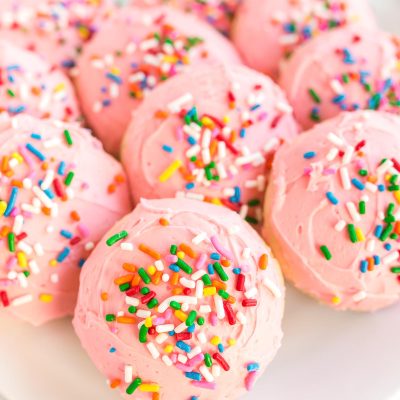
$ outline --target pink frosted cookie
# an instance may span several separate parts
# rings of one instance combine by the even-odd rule
[[[69,69],[74,67],[76,59],[80,52],[84,43],[95,33],[100,23],[114,7],[114,0],[0,0],[0,36],[4,39],[8,39],[13,43],[25,48],[36,52],[55,66]]]
[[[0,311],[6,310],[18,317],[35,325],[39,325],[53,319],[72,314],[76,301],[80,269],[93,246],[113,223],[130,210],[130,202],[124,174],[119,163],[104,152],[99,142],[91,136],[89,131],[71,125],[39,120],[26,115],[20,115],[11,119],[1,118],[0,145],[1,172],[0,177]]]
[[[141,198],[159,198],[183,196],[224,205],[238,212],[249,222],[256,225],[262,218],[261,203],[263,198],[267,173],[274,153],[281,143],[297,135],[297,127],[292,115],[292,111],[283,93],[270,79],[259,73],[242,66],[228,67],[216,66],[212,67],[194,67],[186,73],[172,79],[155,90],[137,110],[123,142],[121,156],[130,181],[132,194],[136,202]]]
[[[143,200],[134,211],[115,225],[101,241],[88,260],[82,273],[79,297],[74,320],[74,326],[83,346],[96,365],[107,378],[111,388],[118,389],[124,399],[149,400],[153,398],[182,400],[197,399],[208,400],[237,399],[250,390],[272,360],[280,346],[282,337],[281,323],[284,305],[284,284],[279,267],[270,250],[256,233],[233,212],[216,206],[185,199]]]
[[[373,111],[358,111],[353,113],[344,113],[315,127],[297,138],[289,145],[284,146],[277,152],[265,203],[265,221],[263,233],[281,264],[286,276],[295,286],[319,300],[341,310],[373,311],[390,305],[400,300],[400,263],[399,259],[400,217],[399,209],[400,199],[400,162],[400,117],[385,113]]]
[[[51,67],[32,52],[21,49],[4,40],[0,40],[0,112],[6,112],[11,115],[15,115],[21,113],[27,113],[39,118],[51,118],[68,122],[73,122],[77,121],[80,115],[73,88],[67,77],[60,71]]]
[[[400,109],[400,42],[398,38],[385,33],[360,29],[352,27],[340,29],[326,34],[306,44],[297,50],[282,71],[280,83],[287,93],[290,101],[294,108],[296,118],[303,127],[309,128],[317,122],[333,117],[343,110],[352,111],[359,109],[375,109],[399,113]]]
[[[323,32],[356,23],[364,26],[375,27],[376,23],[367,0],[244,0],[238,11],[233,25],[232,36],[234,42],[247,65],[271,76],[276,79],[278,75],[279,66],[282,60],[289,57],[296,47]]]
[[[95,132],[103,142],[106,149],[114,154],[118,154],[121,140],[131,118],[132,111],[138,106],[143,98],[161,82],[179,73],[189,64],[215,64],[219,63],[236,64],[240,61],[232,45],[222,36],[206,24],[192,16],[167,7],[158,7],[149,9],[124,9],[107,24],[86,47],[79,64],[80,73],[76,82],[85,115]]]

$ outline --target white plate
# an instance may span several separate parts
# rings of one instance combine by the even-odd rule
[[[245,400],[259,400],[264,399],[279,400],[400,400],[400,304],[375,314],[340,313],[319,305],[289,287],[284,327],[285,335],[283,347],[254,390]],[[8,400],[119,400],[119,396],[108,389],[104,378],[100,375],[82,350],[74,334],[69,320],[56,321],[40,329],[33,328],[23,323],[5,319],[2,314],[0,329],[0,400],[2,395]],[[387,30],[399,30],[400,0],[373,0],[374,5]]]

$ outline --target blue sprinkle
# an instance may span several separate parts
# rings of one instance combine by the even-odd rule
[[[365,189],[365,185],[359,180],[357,178],[353,178],[351,181],[354,186],[361,191]]]
[[[251,363],[247,365],[247,371],[251,372],[259,370],[260,366],[259,363]]]
[[[57,171],[59,175],[63,176],[65,173],[66,168],[66,164],[63,160],[62,162],[60,162],[58,169],[58,171]]]
[[[261,105],[260,104],[256,104],[249,109],[252,111],[254,111],[261,107]]]
[[[196,396],[192,396],[190,400],[199,400],[199,397]]]
[[[366,260],[362,260],[364,261],[361,261],[360,269],[362,273],[366,273],[368,268],[368,262]]]
[[[177,341],[176,346],[183,351],[189,353],[191,350],[191,346],[186,343],[182,341]]]
[[[210,258],[214,260],[220,260],[220,255],[221,254],[217,253],[213,252],[215,253],[211,253]]]
[[[61,65],[62,67],[68,69],[74,68],[76,65],[75,61],[72,59],[68,59],[63,61],[62,60]]]
[[[235,268],[232,270],[235,275],[237,275],[241,273],[241,268]]]
[[[116,83],[119,85],[123,84],[122,83],[122,81],[121,77],[120,77],[116,75],[111,73],[107,73],[106,76],[107,78]]]
[[[306,159],[311,159],[315,157],[316,156],[316,152],[312,151],[304,153],[303,157]]]
[[[15,107],[8,107],[8,110],[10,114],[18,114],[24,112],[26,110],[26,106],[22,105]]]
[[[43,139],[42,138],[42,137],[41,135],[36,133],[33,133],[30,135],[32,139],[39,140]]]
[[[380,184],[376,187],[378,187],[378,191],[380,192],[384,192],[385,190],[385,186],[382,184]]]
[[[195,145],[197,142],[195,138],[191,136],[189,136],[188,139],[187,138],[189,144],[191,145]]]
[[[376,266],[380,265],[380,257],[378,255],[374,255],[373,258],[374,258],[374,262]]]
[[[241,134],[239,134],[241,138],[245,138],[246,136],[246,130],[245,128],[241,128],[240,133]]]
[[[171,331],[170,332],[169,330],[168,335],[172,337],[173,336],[175,335],[175,331],[173,330]]]
[[[167,145],[163,145],[162,148],[163,150],[169,153],[172,153],[173,152],[173,148],[171,146]]]
[[[111,347],[109,351],[111,353],[115,353],[116,352],[116,348],[115,347]]]
[[[180,270],[178,266],[174,264],[171,264],[169,267],[169,269],[173,271],[174,272],[179,272]]]
[[[333,103],[335,104],[339,104],[343,102],[346,98],[346,95],[345,94],[342,94],[335,96],[332,100]]]
[[[187,190],[191,190],[195,188],[195,184],[192,182],[190,182],[185,185],[185,186]]]
[[[392,245],[390,243],[386,243],[384,246],[384,248],[388,251],[390,251],[392,249]]]
[[[194,372],[185,372],[185,376],[189,379],[197,381],[201,381],[202,377],[200,373]]]
[[[38,158],[39,158],[40,161],[43,161],[47,158],[36,148],[31,144],[29,143],[27,144],[26,145],[26,149],[28,150]]]
[[[355,63],[355,59],[354,58],[350,52],[349,49],[345,48],[343,49],[344,55],[344,63],[349,64],[353,64]]]
[[[64,237],[68,239],[71,239],[73,236],[72,232],[68,231],[63,229],[63,230],[60,231],[60,234]]]
[[[328,192],[327,191],[326,196],[330,202],[334,205],[336,205],[340,202],[339,201],[332,192]]]
[[[191,326],[187,328],[187,330],[189,333],[193,333],[195,330],[195,324],[192,324]]]
[[[107,107],[111,105],[111,100],[109,99],[105,99],[102,101],[102,105],[105,107]]]
[[[81,268],[83,267],[86,261],[84,258],[81,258],[78,262],[78,267]]]
[[[221,343],[219,343],[218,346],[217,346],[220,353],[223,353],[225,349],[224,348],[223,344]]]
[[[59,254],[56,259],[59,263],[64,261],[67,258],[71,251],[69,247],[65,247]]]
[[[208,268],[207,266],[208,272],[211,276],[212,275],[214,274],[214,268],[212,264],[208,264]]]
[[[4,216],[6,217],[10,216],[11,213],[14,208],[19,189],[16,187],[12,187],[12,188],[9,200],[7,206],[6,211],[5,209]]]
[[[381,225],[377,225],[375,229],[375,232],[374,233],[377,238],[380,238],[381,235],[383,230],[383,226]]]
[[[50,188],[46,189],[42,191],[47,195],[48,198],[53,199],[55,198],[55,195]],[[41,186],[43,182],[41,179],[39,182],[39,186]]]

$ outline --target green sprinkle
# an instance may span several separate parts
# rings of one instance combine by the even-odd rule
[[[15,252],[15,234],[13,232],[9,232],[8,235],[8,247],[10,252]]]
[[[359,175],[364,177],[368,175],[368,171],[364,169],[360,169],[362,170],[359,170]]]
[[[141,294],[144,295],[148,294],[150,291],[151,290],[147,287],[144,287],[140,289]]]
[[[195,321],[197,316],[197,312],[193,310],[189,313],[188,317],[185,322],[188,327],[193,325]]]
[[[23,273],[25,276],[26,277],[28,278],[30,275],[30,271],[24,270]]]
[[[387,215],[392,215],[394,211],[395,207],[395,204],[394,203],[390,203],[388,207],[387,208]]]
[[[15,93],[10,89],[9,90],[8,88],[7,93],[10,97],[15,97]]]
[[[218,293],[223,299],[227,300],[229,298],[229,294],[225,291],[221,289],[218,292]]]
[[[70,186],[74,177],[74,172],[70,171],[67,175],[64,182],[66,186]]]
[[[357,237],[355,227],[353,224],[348,224],[348,226],[347,227],[349,236],[352,243],[356,243],[357,241]]]
[[[116,320],[116,318],[114,314],[107,314],[105,317],[106,321],[108,322],[112,322]]]
[[[73,141],[70,133],[68,129],[64,130],[64,134],[66,141],[69,146],[72,146],[73,145]]]
[[[147,304],[147,307],[150,309],[152,309],[158,305],[159,303],[157,299],[155,298],[151,299]]]
[[[171,245],[170,248],[170,252],[172,255],[176,255],[177,251],[177,246],[175,245]]]
[[[208,181],[209,179],[209,181],[213,179],[213,175],[211,170],[210,167],[206,167],[204,168],[205,172],[205,174]]]
[[[391,268],[391,272],[396,274],[400,274],[400,266],[396,266],[396,267]]]
[[[146,343],[147,341],[148,328],[143,324],[140,329],[139,332],[139,339],[140,343]]]
[[[323,253],[325,257],[328,261],[332,259],[332,255],[327,246],[325,245],[324,245],[320,247],[321,252]]]
[[[179,258],[178,257],[178,261],[175,264],[182,270],[186,273],[189,274],[191,274],[193,270],[185,261]]]
[[[128,309],[129,313],[134,314],[137,312],[137,307],[133,306],[130,306]]]
[[[197,320],[197,324],[200,326],[204,325],[205,321],[206,320],[202,317],[199,317]]]
[[[201,279],[202,279],[203,282],[205,286],[211,286],[212,283],[209,275],[208,274],[204,274]]]
[[[248,202],[248,206],[250,207],[254,207],[259,206],[261,202],[260,201],[259,199],[253,199],[249,201]]]
[[[321,99],[319,95],[316,93],[314,89],[309,89],[309,93],[312,98],[313,99],[315,103],[319,104],[321,103]]]
[[[124,292],[130,289],[130,287],[131,287],[129,282],[119,285],[119,288],[121,292]]]
[[[211,355],[209,353],[205,353],[204,356],[204,360],[205,364],[209,369],[212,365],[213,364]]]
[[[394,240],[397,240],[398,239],[398,235],[395,233],[391,233],[390,238]]]
[[[363,215],[366,213],[366,204],[364,200],[363,200],[359,202],[359,212],[362,216]]]
[[[215,262],[214,264],[214,268],[217,273],[222,281],[228,281],[229,279],[228,275],[225,272],[223,268],[219,262]]]
[[[145,284],[149,284],[151,281],[150,277],[149,276],[145,270],[146,269],[140,268],[139,268],[138,272],[141,278],[144,282]]]
[[[127,237],[128,236],[128,232],[124,230],[112,236],[108,239],[107,239],[106,243],[108,246],[112,246],[113,245],[119,241]]]
[[[126,392],[127,394],[132,395],[136,390],[142,383],[142,379],[141,378],[137,378],[127,387]]]
[[[170,303],[170,307],[176,310],[180,310],[181,308],[181,304],[175,301],[171,301]]]
[[[245,220],[250,224],[255,225],[257,225],[259,222],[260,221],[256,218],[250,216],[246,216]]]
[[[381,242],[382,241],[385,241],[389,236],[392,232],[394,227],[393,228],[393,224],[389,223],[385,228],[382,233],[380,237]]]

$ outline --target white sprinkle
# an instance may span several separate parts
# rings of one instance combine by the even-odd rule
[[[59,281],[59,275],[55,273],[53,273],[52,275],[51,273],[50,279],[53,284],[57,284]]]
[[[10,300],[10,305],[13,306],[19,306],[24,305],[33,301],[33,295],[29,294],[27,294],[16,298],[11,301]]]
[[[214,377],[207,367],[206,365],[202,365],[199,369],[200,372],[207,382],[212,383],[210,382],[214,382]]]
[[[176,332],[174,333],[180,333],[184,332],[187,328],[186,323],[181,323],[181,324],[176,327],[175,327],[174,331]]]
[[[367,244],[367,251],[372,253],[373,251],[374,253],[375,247],[375,243],[376,243],[374,239],[370,239]]]
[[[199,270],[197,271],[191,275],[191,279],[194,281],[196,281],[203,277],[206,273],[206,271],[205,270]]]
[[[126,305],[127,304],[131,306],[137,307],[138,306],[140,302],[139,303],[139,299],[133,297],[127,296],[125,298]]]
[[[328,153],[326,157],[327,160],[329,161],[333,161],[337,156],[339,152],[340,151],[336,148],[331,148]]]
[[[162,281],[165,283],[169,282],[170,279],[170,275],[166,273],[162,275]]]
[[[211,313],[212,309],[211,310],[211,306],[207,305],[201,305],[199,308],[199,312],[202,314],[206,314]]]
[[[164,333],[157,335],[157,336],[155,340],[157,344],[163,344],[169,337],[170,336],[166,333]]]
[[[193,348],[187,355],[188,359],[191,359],[198,355],[202,353],[202,348],[199,346],[197,346]]]
[[[243,204],[240,209],[239,214],[242,219],[245,219],[247,215],[249,210],[249,206],[247,204]]]
[[[382,176],[383,175],[389,170],[393,167],[393,163],[390,159],[386,159],[381,165],[379,165],[376,171],[378,176]]]
[[[177,358],[179,362],[182,362],[180,363],[185,364],[187,362],[188,358],[188,357],[183,354],[178,354],[178,358]]]
[[[185,105],[192,102],[193,101],[193,97],[191,93],[187,93],[182,96],[169,103],[168,106],[169,111],[175,113],[179,113],[184,105]]]
[[[243,325],[245,325],[247,323],[247,319],[245,315],[241,312],[241,311],[236,314],[236,316],[237,320]]]
[[[344,145],[344,143],[343,139],[336,135],[335,133],[331,132],[327,135],[328,140],[333,144],[340,147]]]
[[[181,306],[181,310],[184,312],[188,311],[189,309],[189,305],[187,303],[183,303]]]
[[[213,376],[217,378],[218,377],[221,375],[221,367],[217,364],[213,364],[212,368],[212,372]]]
[[[367,297],[367,293],[365,291],[361,291],[357,293],[353,296],[353,301],[357,303],[361,302],[363,300]]]
[[[124,376],[125,383],[131,383],[133,379],[133,367],[130,365],[125,365]]]
[[[207,343],[207,338],[204,332],[202,331],[197,334],[197,338],[200,344],[203,344]]]
[[[86,251],[90,251],[94,248],[94,244],[93,242],[89,242],[84,245],[86,246],[84,246]]]
[[[45,177],[40,186],[42,190],[48,190],[53,181],[55,175],[54,170],[48,170],[48,171]]]
[[[17,276],[19,283],[22,288],[27,288],[28,286],[28,281],[24,273],[20,272],[22,273],[18,273]]]
[[[347,146],[342,160],[342,163],[345,165],[351,162],[354,152],[354,147],[352,146]]]
[[[346,205],[346,207],[350,216],[353,220],[355,222],[359,222],[361,219],[361,217],[357,210],[357,209],[354,203],[352,202],[347,202]]]
[[[330,83],[331,88],[335,94],[339,95],[344,93],[344,89],[341,83],[336,79],[332,79]]]
[[[24,222],[24,219],[22,215],[17,215],[14,220],[13,229],[13,233],[14,231],[15,235],[19,235],[22,231],[23,226]]]
[[[32,188],[33,184],[31,179],[27,178],[26,177],[23,181],[23,187],[28,190],[30,190]]]
[[[134,249],[134,247],[132,243],[126,242],[122,242],[120,245],[121,250],[126,251],[133,251]]]
[[[280,143],[278,138],[274,137],[270,139],[269,139],[267,143],[264,145],[264,149],[263,149],[265,153],[268,153],[274,150],[278,147]]]
[[[150,342],[146,344],[146,346],[148,350],[153,358],[154,359],[158,359],[160,356],[160,354],[153,342]]]
[[[372,193],[376,193],[378,189],[377,185],[374,184],[370,182],[366,182],[365,185],[366,189],[370,192]]]
[[[52,138],[52,139],[44,141],[43,143],[43,147],[47,149],[57,147],[61,145],[61,142],[60,138]]]
[[[256,287],[254,287],[250,289],[245,292],[244,295],[247,299],[251,299],[256,297],[258,293],[258,291]]]
[[[171,331],[174,330],[174,325],[172,324],[163,324],[165,325],[160,325],[156,326],[156,332],[159,333],[166,333]]]
[[[164,313],[167,309],[172,301],[175,301],[181,304],[186,303],[192,305],[197,305],[198,300],[196,297],[186,296],[172,296],[166,299],[159,305],[158,310],[159,313]]]
[[[200,299],[203,298],[204,282],[202,280],[198,280],[196,283],[196,297]]]
[[[28,264],[29,266],[30,271],[34,274],[36,275],[40,273],[40,270],[38,265],[36,261],[34,260],[30,260]]]
[[[164,265],[162,260],[156,260],[154,264],[155,268],[156,266],[157,271],[164,271]]]
[[[39,257],[44,255],[44,251],[42,246],[41,243],[35,243],[33,247],[35,252],[38,257],[39,255]]]
[[[39,199],[43,204],[46,207],[50,209],[52,208],[53,204],[53,203],[49,197],[37,186],[33,186],[32,190],[34,193]]]
[[[162,358],[162,360],[165,364],[166,365],[169,367],[173,365],[173,363],[169,356],[165,355],[163,355]]]
[[[343,231],[343,229],[344,229],[346,225],[346,221],[344,220],[339,220],[335,226],[335,230],[339,232]]]
[[[213,296],[214,300],[215,307],[217,314],[218,319],[222,320],[223,319],[225,318],[225,311],[223,305],[223,301],[221,297],[219,296]]]
[[[340,171],[340,175],[343,188],[346,190],[350,190],[351,188],[351,183],[348,170],[346,167],[342,167],[339,171]]]
[[[291,114],[293,112],[293,108],[287,103],[282,101],[280,101],[276,104],[276,108],[279,112],[280,111],[285,114]]]
[[[388,256],[383,257],[382,262],[385,265],[387,265],[392,263],[398,259],[399,255],[399,251],[394,251],[387,255]]]
[[[181,285],[187,288],[194,289],[196,285],[196,283],[195,282],[184,277],[181,277],[179,281]]]
[[[145,310],[139,309],[136,314],[137,317],[140,318],[146,319],[147,318],[151,316],[151,311],[147,310]]]
[[[282,297],[282,293],[278,286],[271,280],[269,278],[265,278],[263,281],[263,283],[271,292],[275,297],[279,299],[280,298]]]
[[[22,251],[27,255],[29,256],[30,255],[33,253],[33,248],[28,244],[24,241],[19,241],[17,245],[17,248]]]
[[[192,239],[192,243],[196,245],[200,244],[201,243],[207,238],[207,234],[204,232],[202,232],[196,236]]]

